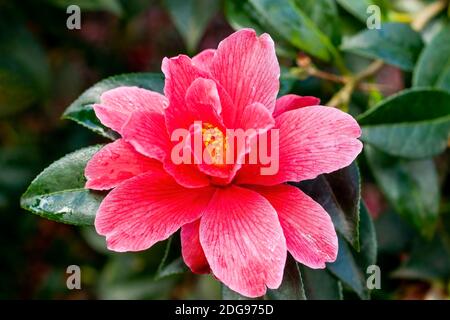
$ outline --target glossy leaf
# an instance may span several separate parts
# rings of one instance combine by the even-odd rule
[[[64,113],[63,118],[72,120],[82,125],[107,138],[113,139],[117,136],[113,131],[103,126],[97,118],[93,109],[93,105],[100,102],[100,97],[102,93],[111,89],[122,86],[137,86],[146,89],[163,93],[164,79],[162,74],[146,73],[130,73],[111,77],[103,80],[97,83],[87,90],[76,100],[68,107]]]
[[[267,20],[264,24],[265,19],[261,21],[261,16],[256,13],[251,3],[247,0],[244,1],[240,0],[226,0],[224,11],[229,24],[236,30],[244,28],[253,28],[258,34],[269,33],[274,38],[277,55],[291,58],[295,58],[296,54],[296,50],[291,47],[288,42],[281,37],[276,30],[267,23]]]
[[[366,158],[379,185],[388,199],[392,204],[398,213],[420,232],[423,236],[430,236],[433,234],[438,217],[438,209],[440,196],[437,172],[434,163],[431,159],[419,160],[414,161],[396,158],[385,154],[370,146],[365,146],[365,152]]]
[[[388,64],[396,66],[407,71],[412,71],[422,49],[423,43],[420,34],[411,29],[409,25],[398,23],[383,23],[380,29],[365,30],[351,37],[346,39],[341,47],[342,50],[370,58],[380,59]]]
[[[326,61],[330,61],[336,53],[336,50],[329,39],[302,9],[296,4],[294,0],[281,0],[277,1],[263,0],[247,0],[242,2],[248,3],[248,5],[243,3],[239,4],[240,0],[228,0],[231,4],[227,4],[228,10],[228,16],[234,25],[256,21],[261,27],[265,31],[271,34],[276,40],[280,39],[294,47]],[[249,17],[247,18],[243,17],[238,8],[245,7]],[[233,13],[237,14],[236,19]]]
[[[302,277],[298,265],[294,259],[290,256],[288,256],[285,269],[282,283],[279,288],[274,290],[268,289],[266,296],[270,299],[277,300],[306,300],[303,284]]]
[[[306,299],[311,300],[343,300],[342,285],[328,270],[318,269],[311,269],[303,265],[299,265],[303,282],[305,293]]]
[[[296,6],[309,17],[320,30],[323,33],[330,39],[333,44],[337,45],[341,42],[341,37],[339,25],[339,18],[337,6],[335,0],[294,0]]]
[[[362,22],[365,24],[370,15],[367,11],[370,6],[374,5],[378,6],[383,18],[386,11],[387,4],[385,0],[337,0],[337,2],[340,6],[353,15]]]
[[[436,155],[444,151],[447,147],[447,142],[450,135],[450,93],[433,89],[413,89],[404,91],[387,99],[358,118],[359,122],[363,129],[362,140],[391,155],[410,158],[423,158]]]
[[[448,25],[440,31],[432,40],[430,44],[425,48],[420,57],[414,72],[413,85],[417,87],[421,86],[438,88],[446,90],[450,92],[450,25]]]
[[[22,197],[21,202],[22,208],[26,209],[45,218],[69,224],[80,225],[93,225],[95,214],[104,196],[102,193],[95,193],[84,188],[85,183],[84,170],[87,163],[90,159],[102,146],[95,146],[82,149],[68,155],[55,162],[36,177]]]
[[[182,36],[189,52],[192,53],[196,50],[198,44],[202,37],[209,22],[217,12],[220,5],[220,1],[214,0],[165,0],[165,4],[173,20],[175,25]]]
[[[361,204],[361,232],[360,236],[361,250],[359,253],[349,247],[349,246],[341,236],[339,236],[339,247],[338,256],[335,262],[327,265],[327,269],[329,270],[348,287],[354,291],[362,299],[369,299],[369,292],[366,285],[366,270],[369,265],[375,264],[376,260],[376,240],[375,229],[371,218],[364,204]]]
[[[322,175],[313,180],[305,181],[293,184],[299,187],[321,205],[331,216],[335,227],[354,248],[359,250],[359,213],[360,191],[360,179],[358,169],[356,163],[348,167],[329,174]]]

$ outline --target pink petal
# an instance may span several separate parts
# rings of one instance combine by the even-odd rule
[[[163,161],[167,153],[169,153],[171,147],[171,143],[167,131],[165,124],[165,119],[163,114],[146,111],[136,111],[131,114],[129,119],[123,127],[122,132],[123,138],[132,145],[139,152],[145,156]]]
[[[96,115],[104,125],[120,133],[122,127],[128,119],[131,113],[136,110],[145,110],[159,113],[163,113],[163,109],[167,106],[168,102],[166,98],[159,93],[136,87],[120,87],[104,92],[101,96],[101,100],[100,104],[94,104],[94,110]]]
[[[192,59],[193,64],[198,68],[209,73],[210,71],[210,66],[212,62],[212,60],[216,51],[215,49],[207,49],[194,56]]]
[[[308,106],[316,106],[320,104],[320,99],[312,96],[301,96],[290,94],[277,99],[275,109],[273,113],[273,117],[276,117],[285,112]]]
[[[170,176],[163,172],[151,172],[140,175],[125,182],[110,192],[103,201],[98,210],[95,221],[96,232],[107,237],[107,245],[110,250],[121,252],[130,251],[138,251],[148,249],[155,243],[166,239],[182,226],[199,218],[210,200],[214,190],[209,188],[199,189],[186,189],[177,184]]]
[[[166,123],[169,130],[180,129],[189,129],[191,125],[193,125],[195,121],[200,121],[217,126],[223,127],[221,119],[219,115],[221,111],[221,104],[215,82],[204,78],[196,78],[186,91],[185,99],[183,104],[171,104],[169,108],[166,111]]]
[[[164,163],[164,167],[165,171],[171,175],[177,182],[179,184],[187,188],[200,188],[208,186],[210,183],[208,176],[199,170],[196,164],[175,164],[171,161],[170,157],[167,157]]]
[[[207,72],[203,71],[195,66],[190,58],[184,55],[180,55],[171,59],[164,58],[162,65],[162,70],[165,75],[165,95],[170,101],[169,106],[166,111],[167,121],[167,126],[169,133],[178,128],[175,120],[183,117],[187,114],[189,114],[189,108],[187,107],[185,99],[188,89],[196,78],[210,78]]]
[[[236,178],[236,182],[242,184],[276,185],[288,181],[299,181],[312,179],[323,173],[329,173],[345,167],[351,164],[362,150],[362,144],[357,138],[361,135],[361,130],[356,120],[349,115],[334,108],[319,106],[310,106],[283,113],[276,118],[275,129],[279,129],[279,144],[270,147],[279,149],[279,169],[277,173],[272,175],[261,175],[261,165],[243,165]]]
[[[331,219],[327,212],[316,202],[297,188],[289,185],[280,185],[271,187],[256,187],[252,188],[266,198],[276,210],[286,238],[287,249],[297,261],[311,268],[325,268],[325,263],[335,261],[338,253],[338,241],[335,229]]]
[[[275,125],[275,121],[272,116],[270,111],[262,104],[257,102],[246,107],[238,121],[240,122],[237,128],[240,128],[244,130],[251,129],[259,130],[259,133],[265,132],[271,128]]]
[[[210,272],[209,265],[207,261],[200,243],[199,235],[200,219],[191,223],[184,225],[181,230],[182,255],[185,262],[194,273],[201,274],[206,274]]]
[[[270,111],[274,110],[276,98],[279,88],[279,83],[280,69],[276,56],[273,41],[268,34],[263,34],[258,38],[254,30],[248,29],[243,29],[236,32],[225,39],[219,45],[211,65],[211,74],[230,96],[235,108],[230,110],[223,108],[225,123],[235,123],[248,105],[258,102],[266,106]]]
[[[277,288],[281,284],[286,257],[286,245],[283,233],[275,211],[268,201],[257,193],[253,191],[234,186],[224,188],[218,188],[200,222],[200,241],[212,271],[217,278],[233,290],[241,294],[251,297],[256,297],[264,295],[266,291],[266,286],[270,288]]]
[[[133,147],[122,139],[119,139],[114,142],[107,145],[94,155],[92,159],[88,163],[85,169],[85,175],[87,179],[86,188],[98,190],[107,190],[115,187],[124,181],[143,173],[150,171],[161,171],[162,167],[161,163],[146,157],[137,152]]]

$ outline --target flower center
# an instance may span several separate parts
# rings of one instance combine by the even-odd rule
[[[226,160],[226,154],[228,146],[227,138],[219,128],[212,125],[208,123],[204,123],[202,126],[202,136],[204,145],[211,159],[212,164],[221,165],[225,164]]]

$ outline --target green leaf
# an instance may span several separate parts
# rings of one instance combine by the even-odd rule
[[[320,31],[328,37],[331,41],[335,45],[340,43],[341,39],[341,35],[339,25],[339,15],[337,6],[335,0],[294,0],[296,6],[303,12],[313,21],[315,25],[319,27]]]
[[[220,5],[220,1],[214,0],[165,0],[165,4],[173,20],[175,25],[185,41],[188,51],[191,53],[195,52],[197,46],[203,35],[208,24],[217,12]]]
[[[63,118],[72,120],[84,126],[105,137],[112,139],[116,137],[115,133],[111,130],[103,126],[97,118],[93,109],[93,105],[100,102],[100,97],[104,92],[120,86],[138,86],[138,87],[162,93],[164,85],[164,79],[161,74],[147,73],[130,73],[111,77],[103,80],[97,83],[83,93],[78,99],[73,102],[63,114]]]
[[[155,278],[156,280],[166,277],[181,274],[186,272],[189,270],[184,261],[182,257],[179,257],[169,263],[160,270],[158,272]]]
[[[48,219],[70,224],[79,225],[93,225],[95,215],[100,204],[104,196],[102,193],[95,193],[84,188],[85,183],[84,170],[87,163],[91,158],[102,146],[95,146],[82,149],[68,155],[57,161],[52,164],[39,175],[34,180],[21,198],[21,207]]]
[[[373,225],[372,220],[364,204],[361,204],[361,236],[360,234],[361,250],[359,253],[349,247],[343,238],[339,235],[339,249],[338,256],[335,262],[327,264],[327,268],[340,280],[348,287],[356,293],[362,299],[369,299],[369,292],[366,285],[366,271],[368,266],[376,263],[376,240],[375,229]]]
[[[434,163],[431,159],[419,160],[409,160],[392,157],[367,145],[365,148],[365,155],[372,171],[380,187],[397,212],[423,235],[429,237],[433,234],[438,217],[438,209],[440,196],[438,178]]]
[[[319,175],[316,179],[293,184],[299,187],[321,205],[330,215],[336,228],[355,249],[359,250],[359,219],[360,185],[360,178],[358,169],[356,164],[352,164],[346,168],[337,171],[330,174]]]
[[[172,245],[173,237],[170,237],[167,241],[163,256],[156,272],[155,279],[156,280],[169,276],[183,273],[189,270],[188,269],[183,260],[181,256],[168,263],[167,262]]]
[[[284,272],[282,284],[279,288],[274,290],[268,289],[266,296],[270,299],[277,300],[306,300],[302,279],[299,268],[295,260],[290,256],[288,256]]]
[[[286,41],[279,36],[277,32],[269,27],[267,21],[265,23],[263,18],[257,14],[248,0],[243,1],[239,0],[226,0],[224,11],[229,24],[236,30],[244,28],[252,28],[259,34],[266,32],[270,33],[270,35],[276,39],[275,43],[277,54],[280,56],[291,58],[295,58],[296,54],[296,51],[292,49]],[[261,23],[264,23],[263,27]]]
[[[118,16],[122,15],[122,8],[121,4],[119,0],[47,0],[47,2],[57,7],[64,9],[71,5],[75,5],[79,6],[82,11],[108,11]]]
[[[361,139],[366,142],[391,155],[415,159],[429,157],[442,153],[447,147],[447,143],[450,133],[450,93],[434,89],[413,89],[403,91],[398,94],[387,99],[358,118],[358,122],[362,125],[363,132]]]
[[[337,3],[343,8],[357,18],[362,22],[365,23],[369,17],[369,13],[367,13],[368,6],[376,5],[381,8],[379,9],[383,19],[385,17],[385,13],[387,8],[387,3],[383,0],[337,0]]]
[[[423,43],[420,34],[411,29],[409,25],[398,23],[383,23],[381,29],[365,30],[345,40],[341,47],[342,50],[370,58],[380,59],[387,63],[398,67],[406,71],[412,71],[422,49]]]
[[[309,300],[343,300],[342,286],[340,282],[327,270],[319,269],[311,269],[305,266],[301,265],[299,266],[303,282],[306,298]]]
[[[414,72],[413,85],[417,87],[421,86],[424,87],[431,87],[443,89],[450,92],[450,25],[447,25],[447,27],[443,28],[432,40],[423,51],[420,57]]]
[[[0,117],[9,115],[20,111],[43,99],[46,95],[48,91],[50,79],[48,62],[43,49],[32,34],[21,23],[6,12],[1,12],[0,17]]]
[[[227,17],[231,18],[235,25],[257,21],[263,30],[269,33],[278,41],[286,42],[293,46],[325,61],[330,61],[336,54],[336,50],[330,40],[301,8],[297,6],[294,0],[281,0],[277,1],[265,0],[251,0],[241,1],[249,4],[239,4],[240,0],[227,0],[231,4],[227,4],[228,12]],[[248,18],[243,17],[237,8],[244,8],[246,12],[250,12]],[[236,20],[231,13],[237,14]]]

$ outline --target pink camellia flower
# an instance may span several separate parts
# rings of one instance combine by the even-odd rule
[[[299,262],[311,268],[324,268],[326,263],[336,260],[338,248],[337,236],[330,217],[321,206],[297,188],[285,182],[306,180],[348,166],[362,150],[362,143],[357,139],[360,135],[360,127],[350,115],[333,108],[320,106],[317,98],[288,95],[278,99],[280,69],[275,53],[273,40],[266,33],[258,37],[253,30],[243,29],[231,35],[220,43],[216,50],[206,50],[191,59],[185,55],[163,60],[162,69],[165,75],[165,95],[135,87],[121,87],[105,92],[101,97],[101,103],[94,106],[96,114],[102,123],[120,134],[121,138],[107,145],[92,158],[86,168],[87,188],[98,190],[112,190],[103,201],[96,215],[95,226],[98,233],[106,237],[108,249],[121,252],[144,250],[165,239],[181,228],[182,254],[185,262],[194,273],[211,273],[231,289],[249,297],[265,295],[266,287],[278,289],[282,280],[287,251]],[[258,129],[258,135],[276,129],[280,138],[269,146],[278,152],[277,172],[269,175],[261,174],[262,162],[250,164],[243,161],[230,164],[214,162],[218,152],[225,150],[230,142],[223,138],[210,141],[206,131],[223,133],[228,129]],[[210,153],[212,163],[174,163],[172,153],[177,142],[172,141],[172,133],[179,129],[185,129],[189,134],[196,130],[193,123],[202,120],[204,145],[220,140],[223,146]],[[235,148],[235,159],[245,160],[258,138],[254,136],[248,139],[244,148]]]

